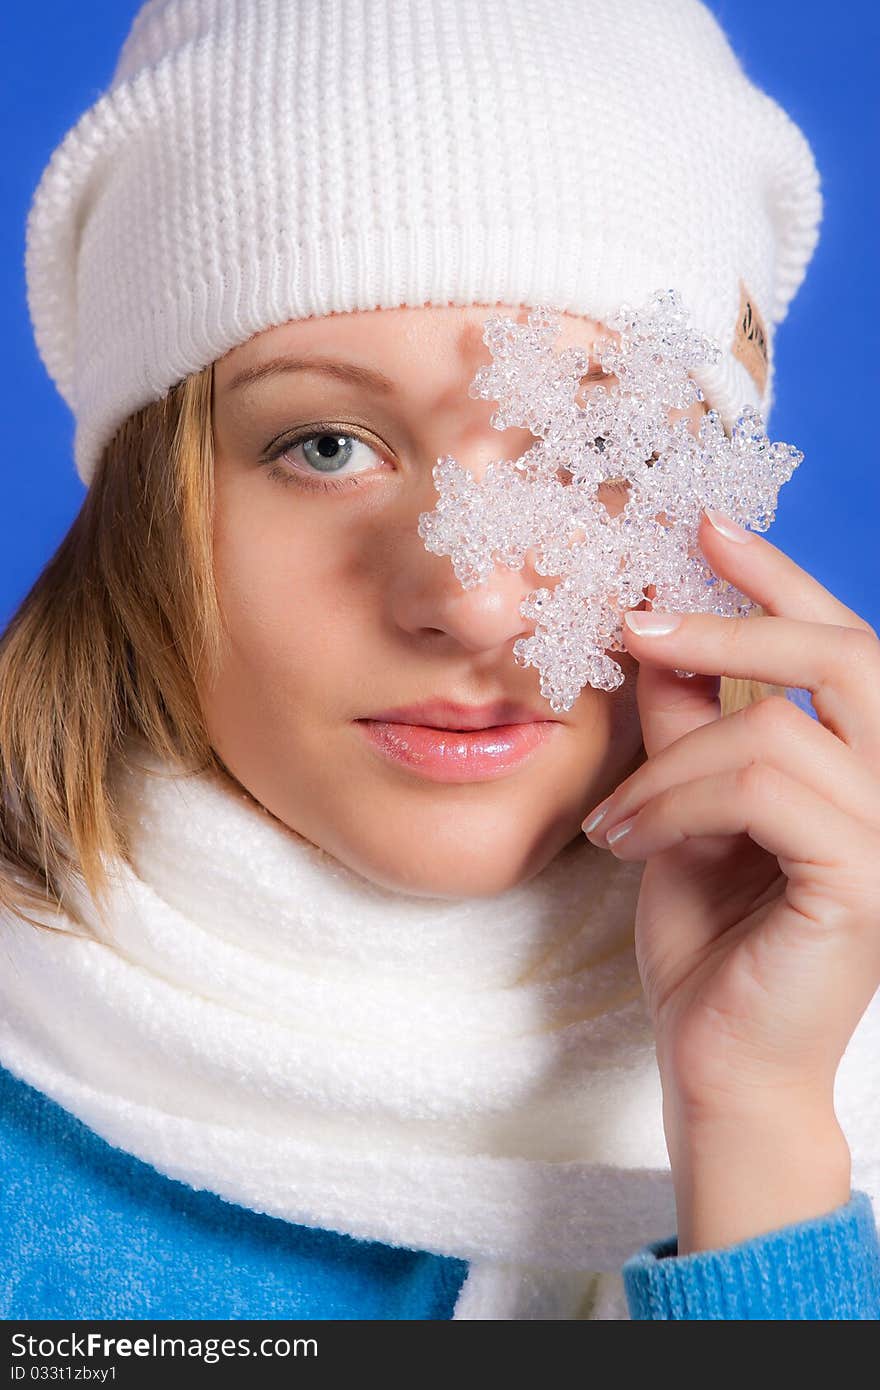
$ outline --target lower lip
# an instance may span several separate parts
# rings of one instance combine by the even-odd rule
[[[471,731],[443,730],[421,725],[370,720],[357,720],[371,744],[384,755],[434,781],[459,782],[487,780],[510,772],[536,753],[559,725],[557,721],[539,721],[503,725]]]

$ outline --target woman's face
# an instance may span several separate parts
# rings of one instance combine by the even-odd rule
[[[375,883],[412,894],[444,897],[493,895],[532,877],[573,840],[593,851],[579,829],[586,812],[644,759],[635,694],[636,661],[625,652],[615,654],[628,678],[613,694],[586,687],[568,712],[555,714],[540,694],[538,670],[514,663],[513,644],[534,630],[518,609],[530,591],[548,583],[529,563],[519,572],[500,565],[485,583],[464,591],[448,557],[430,554],[417,531],[418,517],[438,501],[431,470],[440,455],[450,454],[479,479],[492,459],[516,457],[536,441],[527,429],[496,430],[489,422],[495,403],[469,398],[467,385],[490,356],[481,336],[486,316],[503,312],[525,323],[522,307],[469,305],[361,311],[294,321],[257,334],[215,363],[213,413],[215,460],[215,574],[229,637],[218,680],[199,689],[211,744],[234,778],[280,821]],[[382,712],[438,699],[470,706],[515,700],[546,721],[543,738],[519,762],[472,750],[487,734],[443,735],[405,728],[413,720],[377,721]],[[573,343],[589,349],[601,326],[579,316],[562,314],[557,349]],[[603,486],[602,499],[612,513],[621,509],[626,493]],[[256,373],[280,357],[298,361],[264,374]],[[345,365],[319,371],[318,358]]]

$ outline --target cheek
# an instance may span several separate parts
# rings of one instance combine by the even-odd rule
[[[219,602],[227,626],[232,659],[254,679],[276,679],[289,690],[303,690],[319,663],[324,677],[352,656],[348,632],[353,624],[363,625],[364,586],[358,586],[350,552],[321,520],[316,507],[303,504],[285,488],[259,479],[256,486],[235,486],[217,494],[214,531],[214,563]]]

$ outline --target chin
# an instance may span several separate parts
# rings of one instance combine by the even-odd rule
[[[468,847],[457,846],[445,849],[437,845],[379,858],[369,852],[335,849],[333,853],[357,873],[387,890],[418,897],[448,899],[494,897],[528,881],[539,873],[561,852],[576,853],[579,846],[591,847],[577,825],[576,830],[555,828],[555,832],[532,842],[514,841],[504,845],[491,844],[488,836],[481,842]]]

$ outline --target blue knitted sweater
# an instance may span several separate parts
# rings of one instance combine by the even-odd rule
[[[193,1189],[110,1144],[45,1095],[0,1067],[0,1317],[7,1319],[449,1319],[468,1270],[468,1262],[286,1222]],[[632,1319],[875,1319],[880,1317],[880,1242],[868,1195],[855,1191],[849,1203],[826,1216],[787,1227],[728,1248],[677,1257],[675,1236],[636,1251],[621,1270]]]

